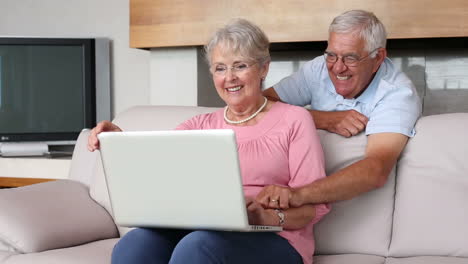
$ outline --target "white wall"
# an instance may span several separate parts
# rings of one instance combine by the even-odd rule
[[[197,49],[194,47],[185,47],[183,48],[160,48],[151,50],[150,75],[150,103],[154,105],[174,105],[197,106],[197,75],[198,71],[197,60]]]
[[[0,0],[0,36],[69,37],[105,37],[111,40],[111,97],[112,113],[118,113],[131,106],[150,103],[149,79],[150,51],[129,48],[129,0]],[[0,158],[0,177],[32,177],[55,178],[67,178],[70,160],[52,159],[18,159]]]
[[[111,39],[111,76],[112,110],[114,114],[122,111],[131,106],[150,103],[149,79],[150,51],[129,48],[129,0],[0,0],[0,36],[32,36],[55,37],[105,37]]]

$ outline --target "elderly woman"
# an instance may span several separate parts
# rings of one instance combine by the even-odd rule
[[[307,111],[302,108],[268,100],[262,96],[261,85],[268,73],[270,60],[268,39],[261,29],[246,20],[236,20],[217,31],[205,47],[207,59],[217,92],[227,106],[223,109],[212,113],[196,116],[179,125],[177,129],[231,129],[235,131],[237,142],[247,209],[250,223],[261,225],[281,225],[285,231],[277,233],[253,233],[210,231],[201,231],[153,228],[137,228],[128,233],[115,245],[111,263],[290,263],[311,263],[314,249],[313,225],[323,217],[330,209],[324,204],[308,205],[283,211],[276,209],[265,209],[253,200],[264,186],[274,184],[282,186],[295,187],[305,185],[325,176],[323,154],[313,121]],[[93,130],[89,139],[89,148],[92,152],[100,146],[96,135],[103,131],[121,131],[116,125],[106,121],[98,124]],[[270,207],[279,208],[278,199],[271,199]]]

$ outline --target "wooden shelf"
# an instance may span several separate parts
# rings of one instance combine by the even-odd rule
[[[439,1],[417,0],[356,0],[352,1],[346,0],[325,1],[317,0],[274,0],[268,1],[246,0],[130,0],[130,46],[136,48],[192,46],[204,45],[215,30],[228,22],[232,18],[241,17],[251,20],[265,30],[272,43],[291,42],[324,41],[328,36],[328,27],[333,17],[347,10],[356,9],[364,9],[374,12],[384,23],[391,39],[413,38],[460,37],[468,36],[468,5],[466,0],[451,0]]]
[[[9,187],[7,188],[14,187],[19,187],[38,183],[50,181],[54,181],[55,179],[34,178],[23,178],[5,177],[0,177],[0,188]]]

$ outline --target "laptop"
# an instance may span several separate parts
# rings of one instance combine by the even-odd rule
[[[225,129],[217,130],[180,130],[162,131],[104,132],[99,134],[101,156],[115,222],[122,226],[135,227],[150,227],[239,231],[283,231],[280,226],[249,226],[243,191],[235,134],[233,130]]]

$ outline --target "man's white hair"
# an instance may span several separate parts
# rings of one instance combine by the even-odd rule
[[[352,10],[344,13],[336,17],[332,22],[329,28],[329,33],[335,32],[336,33],[356,33],[366,42],[365,48],[367,52],[371,52],[378,48],[385,48],[386,44],[387,34],[384,26],[378,18],[371,12],[366,11],[362,10]],[[375,51],[370,57],[375,57]]]

